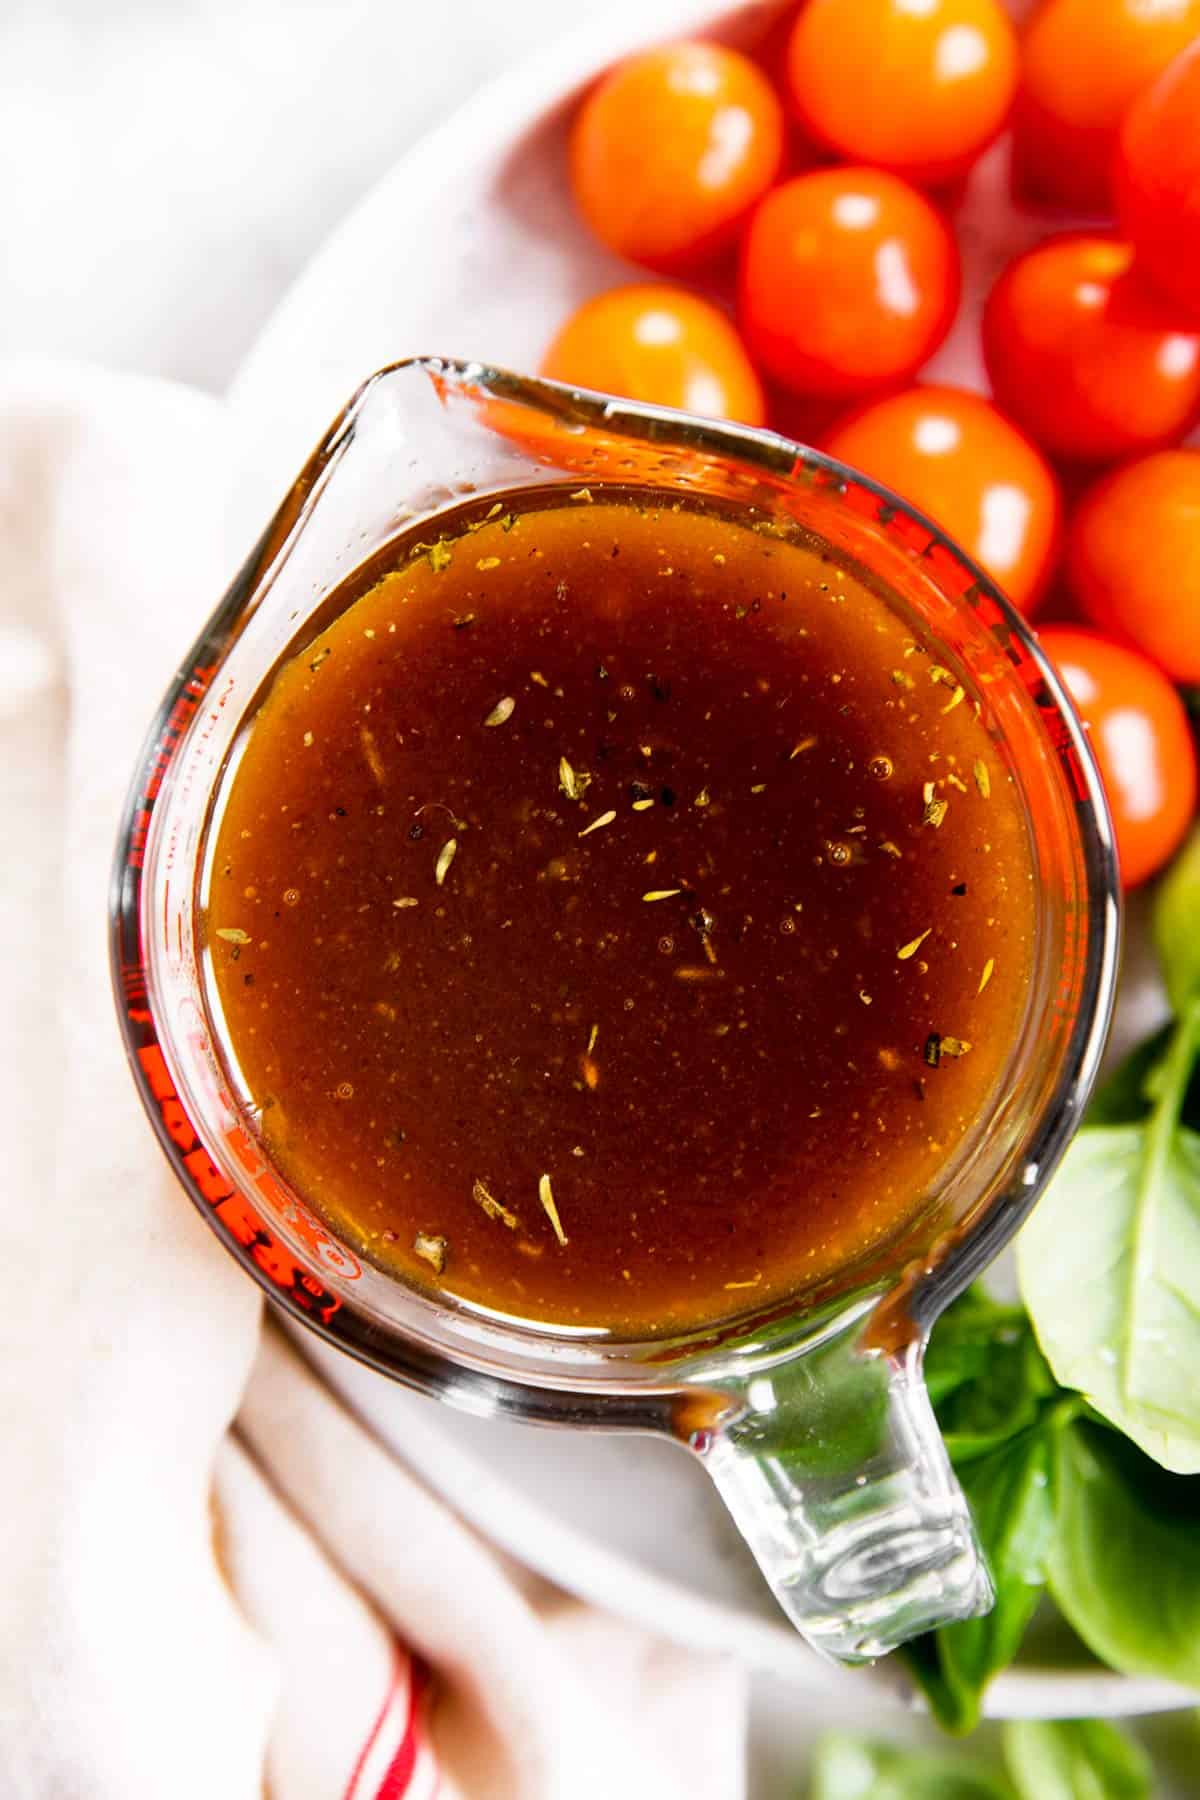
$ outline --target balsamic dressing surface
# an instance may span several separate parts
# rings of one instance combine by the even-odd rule
[[[403,541],[345,586],[343,611],[276,675],[226,782],[203,928],[233,1064],[270,1151],[306,1201],[380,1268],[511,1315],[635,1336],[711,1321],[806,1286],[898,1231],[924,1204],[947,1160],[993,1098],[1026,1003],[1034,902],[1029,836],[1018,795],[956,674],[900,613],[829,556],[676,496],[534,490],[420,548]]]

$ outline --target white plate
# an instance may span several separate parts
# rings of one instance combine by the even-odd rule
[[[403,159],[336,232],[285,300],[240,372],[231,394],[245,449],[239,520],[249,544],[322,431],[359,382],[374,369],[410,354],[435,353],[533,369],[554,326],[586,293],[636,274],[589,239],[573,215],[564,179],[564,125],[577,91],[616,57],[649,42],[697,29],[735,42],[757,36],[779,5],[767,0],[718,9],[697,0],[622,1],[585,28],[494,83]],[[875,1697],[908,1703],[912,1692],[896,1663],[849,1674],[818,1659],[785,1623],[703,1473],[679,1449],[652,1441],[546,1431],[464,1416],[408,1392],[306,1339],[303,1346],[380,1434],[473,1522],[511,1553],[562,1585],[691,1645],[731,1651],[804,1687],[863,1696],[863,1680],[875,1683]],[[1012,1670],[994,1683],[987,1700],[991,1716],[1071,1716],[1145,1712],[1185,1704],[1191,1698],[1168,1685],[1078,1666]],[[968,296],[977,295],[1005,259],[1039,235],[1039,227],[1009,207],[1002,151],[980,165],[959,215]],[[977,338],[969,315],[937,357],[930,373],[976,386],[981,382]],[[1161,1007],[1151,983],[1139,982],[1138,1029]]]

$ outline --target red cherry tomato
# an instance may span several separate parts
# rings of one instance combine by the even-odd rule
[[[1038,634],[1042,648],[1057,667],[1088,729],[1113,817],[1123,884],[1130,889],[1149,878],[1169,859],[1186,835],[1195,809],[1197,793],[1196,752],[1187,716],[1176,690],[1158,668],[1138,653],[1090,631],[1054,626]]]
[[[1118,130],[1128,106],[1200,32],[1200,0],[1048,0],[1033,15],[1023,35],[1021,81],[1015,111],[1015,168],[1019,187],[1030,196],[1079,211],[1104,212],[1110,209],[1110,177]]]
[[[1183,436],[1200,412],[1200,324],[1191,322],[1138,276],[1129,244],[1104,237],[1065,235],[1047,240],[1008,266],[990,294],[983,316],[983,351],[997,403],[1050,452],[1081,461],[1103,461],[1159,447]]]
[[[1069,540],[1069,580],[1086,615],[1104,631],[1136,645],[1178,682],[1200,683],[1200,451],[1164,451],[1124,466],[1101,481],[1085,495],[1072,521]]]
[[[880,387],[908,380],[946,335],[957,303],[960,277],[956,246],[942,217],[918,191],[885,171],[843,166],[806,173],[775,188],[756,208],[744,237],[739,276],[739,320],[752,355],[774,377],[792,392],[857,397]]]
[[[1003,126],[1016,88],[1018,55],[1014,30],[998,0],[933,0],[916,7],[908,0],[809,0],[796,19],[788,49],[787,78],[792,105],[803,127],[814,139],[843,155],[894,170],[915,181],[939,182],[961,173]]]
[[[540,370],[544,376],[647,403],[673,407],[699,414],[761,426],[765,417],[765,402],[760,382],[733,326],[715,306],[682,289],[662,284],[639,284],[615,288],[584,303],[564,324],[546,352]]]
[[[888,486],[929,515],[996,580],[1014,602],[1028,613],[1042,595],[1052,569],[1061,529],[1061,499],[1056,478],[1038,449],[981,396],[950,387],[917,387],[873,403],[838,423],[826,437],[824,447],[833,455]]]
[[[1168,296],[1200,318],[1200,40],[1172,63],[1162,76],[1132,104],[1122,125],[1114,176],[1117,205],[1123,230],[1133,243],[1140,266]]]
[[[743,55],[716,44],[685,42],[646,52],[614,68],[586,98],[576,118],[570,140],[570,178],[577,206],[595,235],[616,253],[666,272],[694,266],[733,240],[744,216],[775,179],[783,154],[783,110],[766,76]]]

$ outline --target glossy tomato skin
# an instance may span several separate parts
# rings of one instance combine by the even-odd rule
[[[1002,127],[1011,105],[1017,81],[1018,56],[1015,32],[999,0],[934,0],[918,9],[908,0],[809,0],[796,17],[787,52],[787,85],[793,112],[812,139],[843,156],[884,167],[920,183],[939,183],[960,175]]]
[[[791,392],[854,399],[909,380],[945,336],[957,307],[960,279],[957,249],[941,214],[913,187],[883,170],[841,166],[802,174],[772,190],[754,210],[743,240],[739,274],[739,318],[749,350],[761,367]]]
[[[665,284],[646,283],[618,287],[587,300],[563,325],[542,360],[541,373],[551,378],[644,402],[757,426],[765,422],[766,409],[762,386],[733,325],[716,307],[684,289]]]
[[[715,44],[685,42],[645,52],[612,69],[586,97],[575,119],[569,146],[570,179],[577,207],[596,237],[616,253],[664,273],[695,267],[731,243],[748,211],[776,178],[784,151],[784,122],[780,102],[763,72],[740,53]]]
[[[1200,321],[1200,37],[1190,49],[1175,59],[1161,77],[1134,102],[1123,120],[1114,174],[1116,202],[1123,232],[1134,245],[1140,267],[1161,290]]]
[[[1048,627],[1039,633],[1040,645],[1059,671],[1087,727],[1113,817],[1122,881],[1127,889],[1140,885],[1167,862],[1188,832],[1198,797],[1196,752],[1186,712],[1176,690],[1162,672],[1145,657],[1094,632],[1067,627]]]
[[[1137,646],[1178,682],[1200,685],[1200,450],[1163,451],[1118,468],[1086,493],[1072,518],[1068,549],[1069,583],[1085,615],[1103,631]]]
[[[1052,454],[1082,462],[1111,461],[1178,441],[1200,414],[1200,327],[1137,275],[1130,245],[1114,238],[1068,233],[1045,241],[1009,265],[990,293],[983,315],[983,352],[997,404]]]
[[[1058,481],[1042,454],[1017,427],[978,394],[948,387],[918,386],[867,405],[839,422],[823,440],[826,451],[889,487],[928,515],[991,575],[1019,608],[1032,614],[1050,579],[1061,536],[1062,504]]]
[[[1021,78],[1014,116],[1014,164],[1018,187],[1030,198],[1084,213],[1105,213],[1111,209],[1110,177],[1120,124],[1130,104],[1200,32],[1200,0],[1045,0],[1024,28],[1021,46]]]

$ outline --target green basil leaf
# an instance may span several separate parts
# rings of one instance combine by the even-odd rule
[[[1026,1323],[1020,1331],[997,1340],[992,1357],[980,1379],[952,1395],[942,1408],[943,1436],[955,1468],[962,1474],[966,1466],[976,1458],[987,1456],[1037,1424],[1046,1401],[1059,1391],[1030,1326]]]
[[[1012,1800],[1012,1791],[1002,1776],[965,1759],[910,1751],[878,1740],[839,1733],[826,1735],[817,1744],[809,1800]]]
[[[971,1729],[972,1711],[968,1701],[946,1681],[942,1668],[939,1647],[940,1632],[931,1632],[901,1645],[893,1653],[906,1667],[915,1686],[924,1695],[932,1717],[948,1732],[960,1735]]]
[[[962,1734],[977,1724],[985,1684],[1016,1652],[1043,1585],[1048,1538],[1053,1525],[1051,1431],[1064,1400],[1036,1343],[1025,1309],[995,1302],[977,1285],[955,1302],[935,1325],[925,1362],[925,1378],[945,1441],[965,1491],[996,1588],[997,1602],[989,1614],[930,1634],[905,1648],[904,1656],[934,1715],[947,1730]]]
[[[978,1378],[987,1367],[997,1337],[1026,1323],[1024,1308],[994,1301],[982,1286],[975,1284],[945,1311],[937,1321],[925,1356],[924,1379],[932,1402],[937,1407],[957,1388]]]
[[[925,1357],[924,1376],[950,1454],[957,1468],[977,1456],[986,1455],[1036,1422],[1042,1402],[1054,1394],[1056,1387],[1023,1307],[994,1302],[981,1288],[975,1286],[954,1303],[936,1323]]]
[[[1055,1601],[1077,1634],[1101,1660],[1123,1673],[1159,1676],[1197,1687],[1200,1680],[1200,1479],[1169,1475],[1117,1432],[1079,1419],[1057,1433],[1054,1475],[1056,1530],[1048,1558],[1048,1583]]]
[[[1067,1721],[1015,1721],[1005,1725],[1003,1733],[1005,1760],[1022,1800],[1150,1800],[1152,1777],[1151,1763],[1143,1748],[1117,1726],[1104,1720],[1075,1720]]]
[[[1086,1113],[1086,1126],[1140,1123],[1151,1109],[1152,1099],[1147,1090],[1152,1077],[1162,1061],[1173,1035],[1173,1026],[1168,1023],[1132,1051],[1094,1092]]]
[[[955,1731],[972,1730],[979,1720],[983,1693],[990,1678],[1013,1660],[1042,1594],[1055,1524],[1053,1488],[1054,1428],[1049,1424],[1025,1434],[961,1470],[960,1477],[993,1579],[997,1599],[989,1613],[943,1628],[935,1634],[939,1668],[950,1702],[938,1714]]]
[[[1018,1268],[1022,1294],[1057,1381],[1078,1391],[1163,1466],[1184,1474],[1200,1470],[1200,1135],[1179,1124],[1179,1114],[1192,1076],[1200,1030],[1200,1002],[1176,1026],[1167,1054],[1157,1069],[1155,1108],[1143,1125],[1087,1127],[1078,1134],[1054,1180],[1018,1238]]]
[[[1175,859],[1157,891],[1152,920],[1153,935],[1173,1011],[1181,1014],[1192,999],[1200,995],[1200,833],[1199,829]]]

